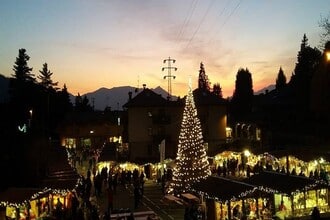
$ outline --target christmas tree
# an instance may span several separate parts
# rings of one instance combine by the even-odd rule
[[[197,116],[197,110],[195,106],[192,90],[190,85],[188,94],[185,101],[185,104],[179,137],[178,149],[177,154],[176,161],[176,165],[173,171],[173,178],[168,188],[167,192],[173,194],[178,194],[183,193],[189,191],[190,185],[193,183],[210,175],[211,173],[204,144],[201,126],[200,122]]]

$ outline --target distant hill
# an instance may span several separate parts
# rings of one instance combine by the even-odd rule
[[[95,104],[94,105],[95,110],[103,110],[107,107],[110,107],[112,111],[113,110],[122,110],[122,106],[128,101],[129,97],[128,93],[132,91],[132,98],[137,95],[141,90],[142,92],[142,88],[138,89],[134,87],[128,86],[123,86],[119,87],[114,87],[110,89],[104,87],[92,92],[80,95],[85,96],[86,95],[91,105]],[[158,87],[150,90],[152,90],[156,93],[161,95],[165,98],[166,98],[168,93],[162,88],[158,86]],[[75,102],[75,96],[71,95],[71,100],[74,105]],[[175,99],[175,97],[172,98]]]
[[[6,77],[1,74],[0,75],[0,103],[4,103],[4,102],[8,101],[9,97],[9,90],[8,92],[9,84],[9,78]]]
[[[272,85],[268,85],[267,87],[262,88],[262,89],[255,92],[254,91],[254,95],[257,95],[266,93],[267,90],[269,92],[275,89],[275,85],[273,83]]]
[[[89,100],[92,106],[94,101],[94,106],[95,110],[103,110],[107,107],[109,107],[113,110],[122,110],[122,106],[127,102],[129,97],[127,93],[132,92],[132,97],[138,94],[143,88],[137,89],[135,87],[127,86],[123,86],[119,87],[114,87],[110,89],[106,88],[101,88],[93,92],[80,95],[85,96],[86,95]],[[9,100],[9,92],[8,90],[9,86],[9,79],[1,74],[0,75],[0,103],[3,103]],[[167,96],[167,92],[162,88],[158,86],[154,89],[150,89],[156,93],[162,95],[165,99]],[[70,99],[73,104],[75,103],[75,96],[69,93]],[[174,95],[172,99],[177,99]]]

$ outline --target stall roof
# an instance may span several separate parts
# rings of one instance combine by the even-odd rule
[[[72,177],[74,178],[62,178],[46,179],[42,181],[41,185],[45,187],[49,188],[53,190],[67,190],[71,191],[75,189],[78,184],[78,180],[79,181],[77,177]]]
[[[294,175],[285,174],[271,171],[264,171],[260,173],[255,175],[254,175],[249,178],[244,180],[246,183],[257,186],[260,188],[266,189],[267,188],[275,192],[288,194],[289,195],[295,192],[300,191],[304,189],[308,189],[316,186],[316,180],[305,177]]]
[[[12,206],[24,203],[26,201],[33,199],[35,199],[41,196],[45,193],[47,193],[47,191],[39,188],[23,188],[11,187],[0,193],[0,205],[3,206],[1,205],[8,206],[6,205]]]
[[[204,194],[205,196],[224,202],[231,200],[234,200],[238,198],[242,198],[247,197],[253,194],[256,190],[258,191],[257,187],[254,186],[250,184],[238,181],[217,176],[210,176],[205,179],[202,180],[197,183],[193,184],[192,187],[193,191]]]
[[[116,144],[114,143],[109,143],[105,145],[102,149],[101,154],[100,152],[100,157],[98,158],[98,162],[107,161],[116,161]]]
[[[77,170],[71,167],[68,161],[67,153],[65,147],[53,147],[49,149],[48,171],[47,176],[41,180],[40,185],[42,187],[50,188],[54,190],[72,190],[76,187],[79,180],[81,176],[77,172]]]

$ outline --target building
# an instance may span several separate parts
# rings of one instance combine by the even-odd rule
[[[67,118],[58,128],[60,136],[60,142],[61,146],[65,146],[67,148],[73,148],[78,150],[101,149],[105,144],[112,143],[118,143],[117,147],[120,148],[122,143],[123,125],[121,120],[123,117],[123,113],[118,111],[106,111],[102,112],[98,111],[94,111],[92,112],[74,112],[67,116]]]
[[[128,102],[123,106],[127,113],[127,132],[128,136],[127,141],[129,149],[130,161],[141,163],[154,162],[159,161],[160,157],[159,149],[161,141],[165,139],[165,158],[176,158],[178,140],[184,107],[184,99],[178,98],[175,102],[164,98],[160,95],[145,87],[142,91],[133,98],[130,97]],[[227,105],[225,100],[208,91],[197,89],[193,92],[194,96],[199,118],[201,122],[204,140],[209,154],[213,154],[219,150],[221,144],[226,142],[226,137],[227,111],[226,109]]]

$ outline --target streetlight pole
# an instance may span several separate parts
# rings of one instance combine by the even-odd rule
[[[30,118],[28,120],[29,128],[31,128],[32,119],[33,113],[33,109],[30,109],[29,112]]]

